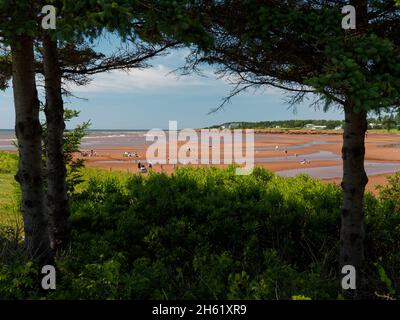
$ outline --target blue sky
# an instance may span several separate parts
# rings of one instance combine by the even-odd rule
[[[178,121],[179,128],[197,128],[232,121],[252,121],[298,119],[342,119],[342,113],[336,109],[326,113],[314,109],[306,103],[297,106],[297,113],[289,108],[285,101],[285,93],[271,88],[256,92],[247,92],[236,97],[222,110],[212,114],[208,114],[210,110],[218,106],[224,97],[229,93],[231,86],[225,81],[216,77],[211,69],[205,69],[206,78],[197,75],[183,76],[178,76],[169,72],[184,64],[185,50],[179,50],[151,61],[152,68],[141,70],[134,70],[128,73],[124,72],[114,72],[97,75],[89,86],[83,87],[77,87],[71,88],[75,95],[86,100],[74,99],[67,101],[66,107],[81,110],[80,118],[70,124],[72,126],[80,122],[90,120],[92,124],[92,129],[138,129],[167,128],[169,119]],[[0,129],[14,128],[14,117],[12,91],[0,92]],[[103,42],[101,47],[107,47]]]

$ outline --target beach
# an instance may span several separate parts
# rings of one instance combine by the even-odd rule
[[[305,173],[326,182],[340,184],[342,172],[341,150],[342,146],[342,135],[334,132],[330,133],[325,133],[298,131],[284,133],[280,132],[269,132],[257,131],[255,134],[254,155],[256,166],[261,166],[283,176],[294,176],[298,174]],[[146,150],[153,142],[146,142],[145,132],[104,132],[100,134],[93,133],[85,139],[82,145],[82,151],[87,152],[93,151],[93,156],[84,157],[88,167],[101,168],[111,170],[120,170],[134,173],[138,172],[137,162],[146,163]],[[366,150],[365,165],[369,180],[367,190],[376,193],[376,186],[387,184],[387,177],[400,170],[400,136],[396,135],[380,133],[369,133],[366,138]],[[159,172],[172,173],[176,168],[184,165],[178,163],[177,165],[165,164],[162,167],[158,164],[153,165],[153,170]],[[201,167],[208,166],[200,163],[187,165],[194,167]],[[221,162],[223,163],[223,154],[224,146],[221,142]],[[129,152],[139,157],[129,158],[125,155]],[[215,167],[227,167],[224,164],[214,164]],[[178,148],[182,147],[186,142],[178,142]]]
[[[290,177],[298,174],[305,173],[326,182],[340,184],[342,173],[342,161],[341,157],[342,137],[341,132],[295,131],[285,131],[255,130],[254,155],[255,165],[264,167],[280,175]],[[76,157],[84,159],[88,167],[125,171],[133,173],[138,173],[137,161],[146,164],[146,151],[153,142],[145,140],[147,131],[106,131],[92,131],[83,139],[81,147],[82,154],[76,154]],[[400,170],[400,135],[380,133],[368,133],[366,140],[366,147],[365,166],[369,179],[367,190],[377,194],[376,186],[387,184],[387,177]],[[0,151],[12,151],[16,149],[12,144],[15,138],[11,131],[1,131],[0,136]],[[173,173],[176,168],[184,165],[163,164],[162,169],[159,164],[154,164],[152,169],[158,172]],[[209,165],[200,164],[201,160],[196,164],[187,164],[193,167],[204,167]],[[221,142],[221,163],[223,163],[224,146]],[[160,142],[165,144],[169,150],[168,137]],[[201,147],[208,148],[209,145],[199,145],[199,158],[201,154]],[[216,167],[227,167],[227,164],[212,164]],[[137,154],[137,157],[127,157],[128,153]],[[178,142],[178,148],[182,147],[186,142]],[[243,155],[247,147],[243,145]],[[228,147],[233,148],[233,144]]]

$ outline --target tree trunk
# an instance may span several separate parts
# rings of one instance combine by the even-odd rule
[[[69,243],[70,237],[69,214],[70,214],[68,201],[66,181],[66,168],[64,156],[64,132],[65,128],[64,115],[64,108],[62,96],[62,83],[61,72],[58,57],[57,41],[52,40],[50,36],[46,33],[43,40],[43,54],[45,78],[46,105],[45,110],[47,126],[46,149],[47,191],[47,208],[50,220],[50,232],[51,246],[56,252],[64,248]]]
[[[51,258],[48,229],[48,222],[46,218],[44,207],[44,196],[42,172],[41,135],[41,127],[39,119],[39,101],[36,86],[34,62],[33,39],[25,35],[13,37],[11,42],[14,98],[16,121],[15,131],[18,140],[19,156],[19,166],[16,180],[21,184],[22,200],[21,208],[24,220],[25,242],[25,247],[30,258],[38,258],[42,261],[49,261]]]
[[[362,270],[364,255],[364,195],[365,187],[368,181],[364,166],[365,150],[365,135],[367,128],[367,115],[364,111],[356,113],[352,105],[348,103],[345,107],[345,117],[344,138],[342,151],[343,165],[343,179],[342,183],[343,193],[343,201],[341,231],[341,262],[341,266],[350,265],[356,268],[357,291],[359,291],[362,281]]]

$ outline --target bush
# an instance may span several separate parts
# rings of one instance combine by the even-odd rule
[[[78,274],[89,265],[97,265],[97,272],[102,272],[101,265],[106,261],[114,261],[116,254],[125,257],[118,267],[124,277],[114,298],[167,298],[171,299],[242,298],[275,298],[276,286],[265,288],[265,281],[277,281],[281,298],[289,299],[298,293],[317,298],[322,284],[336,294],[336,284],[333,275],[336,271],[337,241],[339,234],[340,204],[341,194],[339,189],[332,185],[326,185],[306,176],[289,179],[281,178],[259,168],[250,176],[236,176],[233,167],[227,170],[182,168],[174,175],[151,174],[147,177],[135,176],[125,180],[102,172],[102,179],[90,178],[84,190],[74,197],[72,208],[74,213],[72,218],[74,238],[71,254],[64,259],[71,264],[68,269],[77,268],[70,276],[69,286],[86,286],[91,276],[71,280],[72,276]],[[92,298],[111,297],[103,290],[95,289]],[[274,266],[268,265],[271,255],[274,251]],[[306,290],[303,286],[311,277],[313,281]],[[131,281],[143,283],[139,291]],[[335,297],[329,294],[320,293],[322,297]],[[297,283],[293,290],[289,288],[293,281]]]
[[[16,154],[4,152],[0,152],[0,173],[9,173],[14,174],[17,172],[18,162],[18,158]]]
[[[57,290],[46,297],[59,299],[239,299],[338,299],[340,293],[338,268],[341,191],[336,185],[328,185],[304,175],[293,178],[281,178],[259,167],[250,176],[237,176],[233,167],[226,170],[182,168],[172,175],[152,173],[145,177],[104,171],[86,170],[87,180],[71,200],[73,239],[70,250],[58,258],[57,265],[59,270]],[[378,199],[370,195],[366,195],[366,251],[368,290],[373,297],[376,291],[399,298],[400,250],[400,212],[395,210],[398,180],[394,179]],[[8,287],[2,289],[0,281],[0,297],[9,297]],[[43,293],[33,293],[27,289],[24,297],[43,296]]]

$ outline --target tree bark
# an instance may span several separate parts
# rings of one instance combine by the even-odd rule
[[[57,41],[51,39],[50,35],[46,33],[43,38],[43,59],[45,79],[46,104],[45,111],[47,127],[46,148],[47,190],[47,209],[50,220],[50,231],[51,247],[56,252],[64,248],[68,245],[70,238],[70,234],[69,217],[70,213],[68,201],[66,178],[66,168],[64,156],[64,132],[65,128],[64,115],[64,106],[62,96],[62,76],[58,56]]]
[[[341,253],[340,257],[341,267],[348,265],[354,266],[356,270],[357,287],[356,296],[359,291],[362,284],[362,271],[364,256],[364,195],[365,187],[368,181],[364,166],[365,152],[365,135],[367,128],[367,113],[363,111],[356,113],[352,105],[348,103],[345,106],[345,125],[344,129],[342,154],[343,162],[343,179],[342,183],[343,195],[343,201],[341,227]]]
[[[18,140],[19,158],[19,166],[16,179],[21,185],[22,199],[21,209],[24,221],[25,241],[25,247],[30,258],[37,258],[44,262],[51,260],[51,254],[47,221],[44,208],[44,195],[42,171],[41,134],[41,127],[39,119],[39,101],[36,86],[34,62],[33,39],[25,35],[13,37],[11,43],[14,99],[16,120],[15,132]]]

